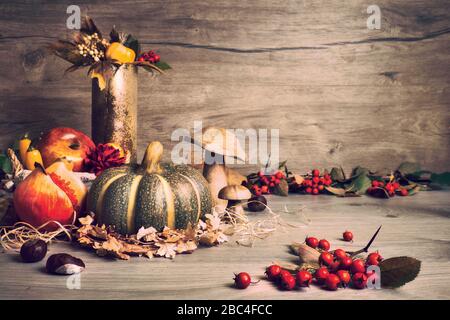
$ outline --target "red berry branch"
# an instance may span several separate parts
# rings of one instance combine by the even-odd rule
[[[365,259],[356,256],[362,253],[367,252],[380,230],[380,226],[364,248],[355,252],[347,252],[340,248],[330,251],[330,243],[325,239],[319,240],[314,237],[306,237],[305,242],[291,247],[295,250],[303,263],[295,270],[289,265],[289,270],[277,264],[269,265],[265,271],[266,278],[273,283],[281,290],[292,290],[296,287],[301,288],[308,287],[312,284],[333,291],[343,288],[365,289],[369,281],[374,282],[381,279],[381,284],[387,287],[398,287],[414,279],[420,271],[420,261],[409,257],[397,257],[384,260],[378,251],[369,253]],[[236,288],[247,288],[251,282],[250,275],[244,272],[237,275],[235,279]],[[381,275],[367,269],[374,266],[380,266]]]

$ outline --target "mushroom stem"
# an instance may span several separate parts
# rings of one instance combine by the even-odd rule
[[[242,206],[242,201],[238,200],[228,200],[227,210],[234,212],[237,216],[241,216],[244,215],[244,210]]]
[[[203,175],[207,181],[208,181],[213,199],[216,206],[219,206],[218,210],[223,210],[226,208],[228,201],[226,200],[219,199],[218,196],[220,190],[228,185],[227,180],[227,175],[224,156],[220,154],[221,158],[219,161],[214,161],[211,163],[208,159],[216,159],[216,153],[206,150],[205,161],[203,169]]]

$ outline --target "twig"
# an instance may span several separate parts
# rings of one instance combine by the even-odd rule
[[[382,226],[380,226],[369,241],[367,245],[363,248],[357,251],[351,253],[351,257],[352,257],[364,252],[367,253],[371,245],[375,239],[379,232]]]

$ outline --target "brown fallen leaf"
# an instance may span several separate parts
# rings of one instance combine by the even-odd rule
[[[155,255],[158,256],[172,259],[176,256],[176,252],[175,250],[177,245],[175,244],[177,243],[165,243],[161,242],[156,244],[155,245],[160,248],[156,251]]]
[[[90,225],[94,222],[94,218],[90,215],[88,215],[86,216],[78,219],[78,220],[81,224],[81,225],[85,226]]]

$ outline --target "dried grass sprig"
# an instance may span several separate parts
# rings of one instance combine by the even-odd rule
[[[257,239],[263,240],[272,234],[280,228],[284,231],[286,227],[290,227],[297,228],[301,226],[286,222],[282,219],[280,214],[275,212],[267,205],[261,202],[252,200],[246,203],[257,202],[265,206],[267,218],[254,221],[251,221],[247,215],[234,211],[233,207],[227,208],[222,212],[218,213],[221,220],[226,222],[230,227],[227,232],[237,236],[236,242],[241,245],[252,247]],[[298,210],[301,212],[304,208],[302,207]],[[308,225],[305,221],[302,225]]]
[[[49,221],[38,227],[34,227],[28,223],[22,222],[18,222],[11,226],[0,226],[0,244],[4,250],[13,250],[18,251],[25,242],[32,239],[40,239],[46,242],[53,241],[62,236],[65,236],[60,240],[67,241],[72,241],[72,231],[76,229],[77,227],[73,225],[67,225],[65,226],[56,221]],[[50,224],[55,224],[59,227],[55,231],[47,232],[43,230],[43,229]]]

